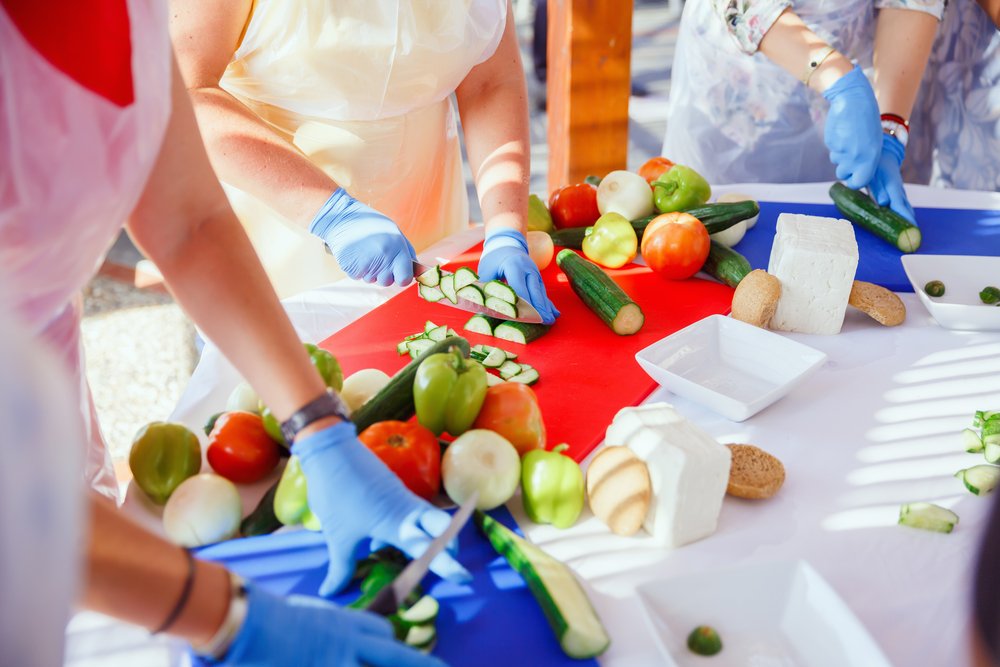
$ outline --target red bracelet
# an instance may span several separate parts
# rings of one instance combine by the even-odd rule
[[[880,116],[882,121],[892,121],[898,123],[902,125],[908,129],[909,125],[908,120],[897,114],[889,113],[884,113]]]

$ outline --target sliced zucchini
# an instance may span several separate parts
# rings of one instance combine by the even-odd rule
[[[431,269],[419,275],[415,279],[418,284],[429,287],[436,287],[439,285],[441,278],[441,270],[439,266],[436,266]]]
[[[527,370],[523,370],[518,374],[508,378],[508,381],[531,385],[535,384],[539,379],[539,375],[537,371],[533,369],[529,369]]]
[[[407,630],[404,643],[412,647],[422,649],[430,646],[436,641],[436,627],[432,624],[426,624],[422,625],[413,625]]]
[[[455,273],[455,285],[456,291],[466,286],[471,285],[478,281],[478,275],[471,269],[467,267],[460,267]]]
[[[484,356],[488,354],[492,348],[488,346],[481,344],[476,344],[470,348],[470,353],[476,353],[484,355]]]
[[[487,375],[487,386],[490,387],[498,385],[503,383],[504,381],[503,379],[493,374],[489,373]]]
[[[434,346],[437,341],[434,341],[427,338],[421,338],[407,342],[407,350],[411,357],[415,358],[428,349]]]
[[[959,518],[954,512],[938,505],[925,502],[917,502],[901,505],[898,524],[943,533],[950,533],[958,522]]]
[[[436,287],[431,287],[423,285],[418,285],[418,295],[425,300],[429,302],[437,302],[444,298],[444,295],[442,291]]]
[[[505,353],[508,360],[513,360],[517,359],[518,355],[515,353],[509,352],[511,351],[504,350]]]
[[[404,340],[397,344],[397,354],[403,355],[408,353],[408,341]]]
[[[1000,444],[992,442],[984,442],[984,457],[988,463],[995,464],[1000,463]]]
[[[484,292],[487,297],[494,297],[507,302],[512,305],[516,305],[518,297],[514,289],[504,282],[497,280],[492,280],[484,285]]]
[[[521,366],[517,362],[509,361],[505,361],[498,369],[499,374],[504,380],[508,380],[522,372]]]
[[[503,321],[494,328],[493,334],[495,337],[517,343],[526,344],[536,340],[548,332],[551,327],[550,325],[508,321]]]
[[[436,328],[437,328],[438,325],[437,325],[433,322],[429,320],[428,319],[425,323],[424,328],[424,332],[425,334]]]
[[[467,321],[463,327],[466,330],[485,335],[494,336],[494,329],[501,321],[482,314],[478,314],[473,316]]]
[[[444,340],[447,336],[447,332],[448,326],[442,325],[434,328],[427,332],[426,335],[427,338],[433,341],[439,341]]]
[[[447,274],[442,276],[439,286],[446,298],[453,303],[457,303],[457,299],[454,274]]]
[[[464,299],[472,303],[479,305],[484,305],[485,301],[485,298],[481,289],[474,285],[467,285],[457,290],[456,294],[459,299]]]
[[[973,453],[977,453],[982,452],[984,448],[984,444],[978,432],[970,427],[963,430],[961,435],[963,446],[966,452]]]
[[[502,349],[494,348],[481,360],[480,360],[483,366],[489,368],[500,368],[507,360],[506,355]]]
[[[960,470],[954,475],[961,480],[967,489],[972,493],[976,495],[986,495],[992,492],[1000,482],[1000,467],[994,465],[980,464],[966,469]]]
[[[415,602],[412,606],[398,614],[399,619],[405,623],[412,625],[420,625],[433,623],[439,612],[439,603],[435,598],[429,595],[425,595]]]
[[[491,296],[487,296],[483,305],[488,308],[501,314],[506,317],[514,318],[517,317],[517,308],[509,302],[499,298]]]

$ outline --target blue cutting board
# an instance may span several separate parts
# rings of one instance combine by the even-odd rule
[[[922,233],[922,244],[917,253],[940,255],[1000,255],[1000,210],[917,208],[915,214]],[[808,204],[761,201],[759,221],[734,248],[746,257],[754,269],[767,269],[778,216],[782,212],[839,218],[844,218],[833,204]],[[855,279],[878,284],[897,292],[912,292],[913,288],[906,277],[900,259],[902,253],[885,241],[855,225],[855,233],[859,248],[859,263]]]
[[[462,585],[452,584],[431,574],[423,582],[426,591],[439,600],[438,640],[433,653],[453,667],[503,667],[537,665],[597,666],[596,660],[572,660],[563,653],[541,610],[520,575],[511,568],[470,521],[459,534],[459,560],[473,575],[472,583]],[[235,572],[275,593],[315,595],[325,575],[327,559],[325,544],[318,533],[301,530],[265,536],[232,540],[198,550],[198,557],[222,563]],[[516,523],[505,507],[489,512],[496,519],[516,531]],[[333,600],[346,606],[360,593],[356,586]]]

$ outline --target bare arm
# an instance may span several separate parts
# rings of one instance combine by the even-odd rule
[[[797,79],[801,79],[806,71],[810,61],[822,56],[828,45],[817,35],[790,9],[786,9],[779,17],[764,36],[760,43],[760,51]],[[850,72],[853,66],[845,56],[835,51],[827,57],[811,76],[809,86],[818,92],[823,92],[842,76]]]
[[[994,23],[999,30],[1000,28],[1000,0],[978,0],[978,2],[982,8]]]
[[[257,197],[294,224],[306,227],[338,186],[332,179],[249,109],[218,85],[235,51],[242,30],[250,14],[252,0],[170,0],[170,31],[180,69],[191,98],[212,166],[221,179]]]
[[[506,28],[496,51],[488,60],[473,68],[455,91],[465,136],[467,150],[486,227],[510,227],[526,233],[530,150],[526,86],[517,41],[512,11],[508,9]]]
[[[881,112],[897,114],[905,118],[909,118],[917,95],[939,22],[934,16],[920,11],[891,8],[884,8],[879,11],[877,23],[874,52],[874,88]]]

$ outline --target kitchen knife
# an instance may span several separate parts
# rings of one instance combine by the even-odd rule
[[[456,303],[453,303],[446,297],[435,303],[451,306],[469,312],[478,313],[503,320],[531,323],[541,323],[542,319],[539,313],[523,298],[519,297],[516,304],[517,312],[517,317],[513,318],[480,304],[458,297]],[[414,261],[413,268],[415,277],[433,269],[433,267]],[[484,283],[476,282],[471,283],[483,289]]]
[[[478,491],[474,491],[471,497],[466,500],[456,512],[447,528],[431,542],[426,551],[419,557],[409,563],[391,583],[382,588],[365,610],[387,617],[397,612],[403,601],[420,582],[429,569],[431,562],[461,530],[473,513],[478,497]]]

